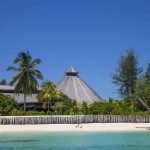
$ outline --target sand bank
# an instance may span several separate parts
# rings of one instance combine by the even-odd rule
[[[51,124],[33,125],[0,125],[0,132],[24,132],[31,131],[48,132],[65,131],[63,132],[69,131],[73,131],[77,132],[86,131],[88,132],[93,131],[101,132],[106,131],[150,131],[150,123],[91,123],[89,124],[79,124],[81,125],[75,124]]]

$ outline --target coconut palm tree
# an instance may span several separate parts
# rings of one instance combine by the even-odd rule
[[[26,97],[31,94],[37,90],[39,84],[38,83],[37,79],[43,79],[43,77],[40,71],[35,68],[41,63],[41,60],[39,58],[34,60],[32,60],[32,57],[29,52],[22,52],[18,54],[14,61],[15,66],[10,66],[6,69],[9,71],[9,70],[17,72],[17,74],[15,75],[10,83],[10,85],[15,85],[15,93],[20,94],[18,93],[23,93],[24,95],[24,114],[26,114]]]
[[[56,88],[56,87],[53,82],[49,81],[48,81],[43,84],[41,92],[38,94],[38,97],[39,101],[44,102],[44,105],[48,105],[47,107],[48,109],[47,108],[47,113],[51,112],[50,111],[51,103],[52,100],[60,100],[61,98],[61,94]]]

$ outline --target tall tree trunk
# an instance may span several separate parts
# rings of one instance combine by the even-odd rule
[[[24,115],[26,115],[26,93],[24,93]]]
[[[48,99],[48,109],[47,114],[50,114],[51,100],[49,99]]]
[[[50,110],[50,101],[48,101],[48,114]]]

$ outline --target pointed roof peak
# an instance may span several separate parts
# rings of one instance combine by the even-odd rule
[[[78,73],[78,71],[72,66],[67,70],[66,74],[69,75],[77,75]]]

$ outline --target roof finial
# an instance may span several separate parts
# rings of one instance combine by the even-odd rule
[[[79,72],[75,71],[77,70],[73,68],[75,67],[72,67],[72,66],[67,70],[66,75],[72,75],[77,76]]]

